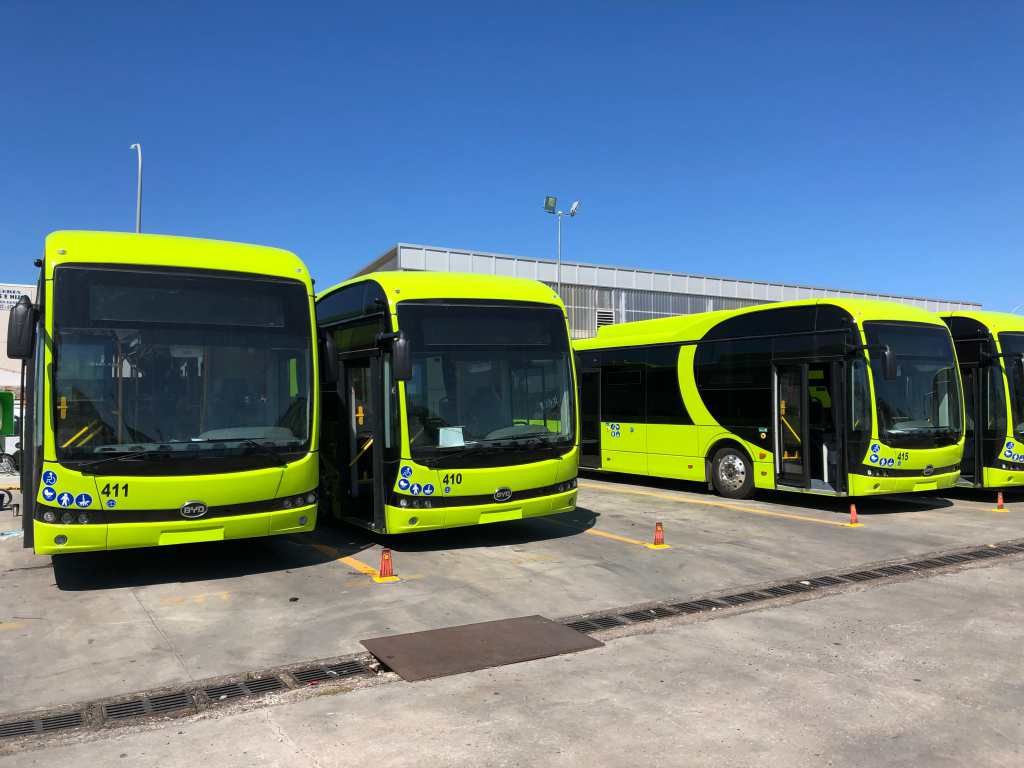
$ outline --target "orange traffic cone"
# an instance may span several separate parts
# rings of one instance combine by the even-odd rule
[[[847,522],[847,527],[860,527],[863,525],[858,522],[858,516],[856,507],[856,503],[851,503],[849,508],[850,510],[850,520],[848,524]]]
[[[373,580],[378,583],[387,583],[399,581],[398,577],[394,573],[392,554],[390,549],[382,549],[379,570],[377,575],[373,576]]]
[[[1004,496],[1002,491],[998,491],[997,496],[997,506],[995,510],[997,512],[1005,512],[1006,510],[1004,504]]]
[[[663,525],[660,521],[656,522],[654,534],[653,543],[644,545],[650,549],[666,549],[671,547],[665,543],[664,536],[664,530]]]

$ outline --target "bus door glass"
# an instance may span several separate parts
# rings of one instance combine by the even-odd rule
[[[578,372],[580,383],[580,434],[581,442],[580,465],[584,467],[599,468],[601,464],[601,417],[600,413],[601,385],[601,369],[582,370]]]
[[[961,463],[961,479],[974,484],[978,480],[977,475],[979,463],[979,454],[982,441],[977,430],[982,426],[983,422],[980,416],[980,407],[982,403],[982,381],[981,370],[977,364],[961,366],[961,373],[964,392],[966,426],[964,451]]]
[[[381,471],[381,433],[379,396],[380,357],[347,358],[343,363],[344,401],[343,429],[347,434],[341,435],[342,441],[347,441],[347,503],[343,501],[342,515],[371,523],[383,517],[383,502],[380,479]],[[342,467],[343,477],[346,472]]]
[[[808,440],[807,431],[807,406],[808,394],[806,365],[776,365],[775,376],[776,468],[777,479],[781,484],[805,487],[809,485],[808,465],[806,452]]]

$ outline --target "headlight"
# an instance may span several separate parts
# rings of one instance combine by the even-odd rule
[[[89,522],[87,514],[83,513],[78,515],[78,523],[82,524],[86,524]]]
[[[291,498],[287,498],[283,499],[282,504],[285,509],[289,509],[293,506]]]
[[[61,517],[61,521],[65,524],[69,524],[73,522],[75,518],[73,514],[69,512],[64,512]]]
[[[306,504],[313,504],[316,502],[317,498],[316,494],[313,492],[311,492],[306,495]]]
[[[45,510],[42,516],[44,521],[48,523],[54,523],[56,520],[56,514],[51,510]]]

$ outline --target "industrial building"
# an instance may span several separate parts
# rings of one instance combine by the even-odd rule
[[[573,337],[580,338],[592,337],[601,325],[716,310],[738,308],[767,302],[817,298],[842,297],[877,299],[913,305],[932,311],[975,310],[982,305],[973,302],[904,296],[805,286],[780,282],[765,282],[662,271],[588,264],[563,261],[558,269],[554,260],[424,245],[399,243],[355,274],[389,270],[463,272],[515,276],[535,279],[557,288],[568,309]]]
[[[26,295],[34,301],[37,287],[33,285],[9,284],[0,284],[0,391],[6,390],[20,392],[21,374],[22,364],[20,360],[12,360],[7,357],[7,342],[8,320],[9,311],[18,301],[22,295]]]

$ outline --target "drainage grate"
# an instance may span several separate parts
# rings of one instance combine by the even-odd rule
[[[671,604],[670,607],[683,614],[693,613],[727,607],[725,604],[709,599],[703,599],[682,603]]]
[[[135,699],[127,701],[113,704],[108,704],[104,706],[104,714],[107,719],[121,719],[145,714],[145,706],[142,699]]]
[[[586,620],[577,620],[566,624],[566,626],[579,632],[586,633],[598,630],[599,629],[598,625],[593,622]]]
[[[832,586],[838,585],[844,583],[841,579],[831,576],[815,577],[808,580],[808,584],[813,588]],[[798,585],[802,587],[807,585]]]
[[[245,681],[241,684],[252,695],[256,695],[285,689],[286,685],[280,678],[274,677],[268,677]]]
[[[40,721],[25,720],[21,721],[0,724],[0,738],[16,736],[34,733],[36,730],[36,723]]]
[[[926,570],[941,567],[945,564],[936,559],[930,559],[928,560],[916,561],[908,563],[906,565],[916,570]]]
[[[278,677],[267,677],[229,683],[204,689],[204,693],[211,702],[215,703],[245,696],[259,695],[270,692],[286,689],[287,685]]]
[[[246,692],[238,682],[225,685],[212,687],[203,690],[207,697],[211,702],[216,702],[245,696]]]
[[[601,616],[590,619],[590,621],[598,627],[602,629],[606,629],[624,625],[624,622],[613,616]]]
[[[46,732],[82,726],[83,722],[83,714],[80,712],[74,712],[45,718],[40,721],[40,730]]]
[[[768,595],[762,594],[755,592],[747,592],[718,598],[719,600],[735,606],[757,601],[768,599]]]
[[[893,565],[875,569],[878,572],[890,576],[894,576],[913,572],[913,569],[907,566],[901,565]]]
[[[624,618],[631,622],[636,623],[648,621],[658,618],[652,610],[638,610],[619,614]]]
[[[370,673],[369,669],[363,662],[356,660],[351,660],[325,667],[321,666],[311,667],[290,673],[297,681],[308,685],[338,678]]]
[[[840,575],[840,578],[855,582],[871,580],[885,577],[884,574],[876,571],[864,570]]]
[[[159,714],[178,711],[184,709],[192,709],[193,701],[189,693],[185,691],[172,692],[174,693],[161,694],[112,703],[104,704],[104,714],[107,719],[116,720],[151,714]]]
[[[980,559],[994,557],[999,557],[1000,555],[992,549],[982,549],[967,553],[963,553],[974,559]]]
[[[781,584],[776,587],[770,587],[765,590],[760,590],[767,595],[771,595],[774,597],[784,597],[787,595],[794,595],[814,589],[810,584]]]

